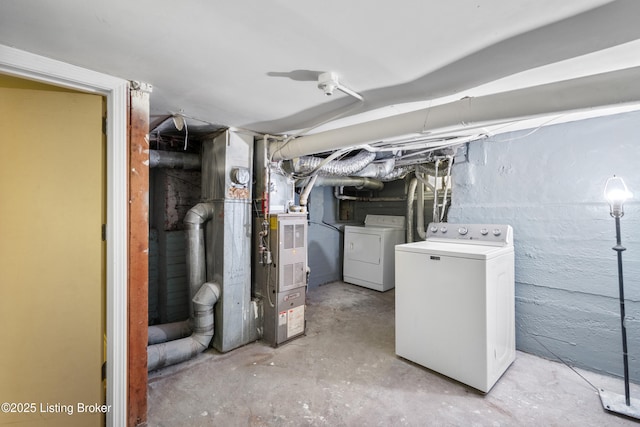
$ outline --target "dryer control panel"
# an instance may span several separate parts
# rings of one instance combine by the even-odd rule
[[[465,224],[443,223],[430,223],[428,227],[426,240],[435,241],[445,241],[451,243],[459,242],[464,243],[479,244],[495,246],[502,246],[513,245],[513,230],[510,225],[502,224]]]

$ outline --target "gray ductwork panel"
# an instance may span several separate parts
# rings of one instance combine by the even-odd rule
[[[207,280],[221,282],[223,296],[216,309],[215,318],[217,331],[214,337],[213,345],[218,351],[226,352],[257,339],[255,319],[251,303],[251,247],[250,243],[251,229],[250,204],[230,201],[215,201],[216,210],[219,214],[206,226],[207,240],[211,244],[207,249],[207,265],[212,267],[207,271]]]
[[[205,233],[206,249],[206,281],[219,283],[221,287],[221,297],[216,307],[215,314],[216,332],[213,338],[213,347],[220,352],[226,352],[258,339],[255,304],[251,299],[251,239],[252,231],[251,200],[253,161],[253,136],[234,131],[227,131],[211,139],[203,141],[202,150],[202,198],[214,207],[215,214],[211,220],[206,223]]]
[[[327,131],[300,137],[287,143],[275,142],[269,147],[275,161],[294,158],[329,151],[362,145],[407,135],[427,135],[431,132],[452,128],[459,131],[558,113],[576,111],[609,106],[640,102],[640,66],[616,71],[473,98],[466,98],[450,103]]]

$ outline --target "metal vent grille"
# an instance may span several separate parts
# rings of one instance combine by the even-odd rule
[[[299,262],[295,264],[295,270],[294,268],[295,276],[295,284],[298,284],[303,285],[305,282],[305,263],[303,262]]]
[[[282,284],[285,288],[290,286],[294,284],[294,264],[285,264],[287,265],[283,265],[283,282]]]
[[[290,249],[294,248],[294,225],[284,225],[284,236],[283,248],[286,249]]]
[[[305,245],[305,238],[304,231],[305,227],[304,224],[296,224],[295,227],[295,241],[294,243],[296,248],[304,247]]]

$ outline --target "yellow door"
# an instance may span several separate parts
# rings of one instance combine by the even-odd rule
[[[104,393],[101,378],[105,316],[104,288],[105,284],[104,253],[101,231],[105,209],[105,163],[102,123],[103,100],[101,96],[85,94],[0,75],[0,405],[0,425],[41,426],[101,426],[104,419]]]

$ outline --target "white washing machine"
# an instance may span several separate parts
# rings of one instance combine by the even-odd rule
[[[515,322],[513,229],[507,225],[483,224],[468,225],[462,224],[435,223],[429,225],[425,241],[396,246],[396,288],[395,292],[396,340],[396,354],[411,361],[487,393],[515,359]]]
[[[394,262],[394,249],[397,244],[405,243],[405,218],[401,216],[367,215],[365,219],[365,226],[346,226],[344,232],[344,250],[343,281],[379,291],[385,291],[395,287]]]

